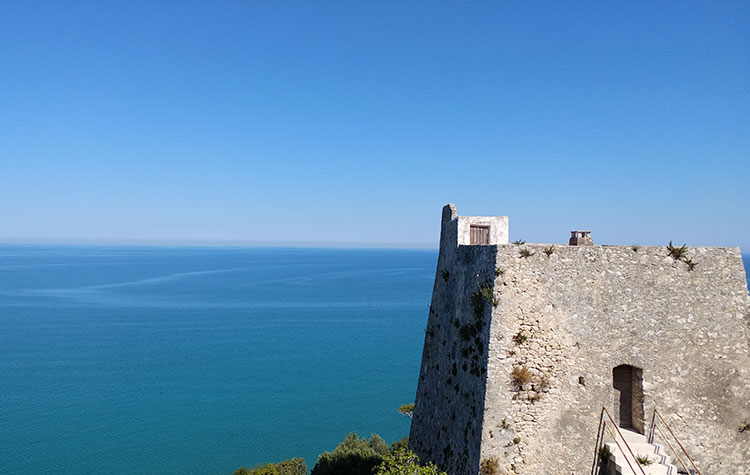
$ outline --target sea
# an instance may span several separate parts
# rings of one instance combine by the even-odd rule
[[[0,246],[0,474],[230,474],[237,468],[303,456],[311,469],[320,453],[334,448],[350,431],[367,437],[376,432],[389,443],[408,435],[409,419],[397,413],[398,406],[414,400],[437,255],[437,250],[270,248],[184,248],[40,246]],[[750,257],[743,256],[747,272]]]

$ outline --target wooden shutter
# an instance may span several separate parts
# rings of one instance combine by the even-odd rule
[[[489,245],[489,226],[470,225],[470,245]]]

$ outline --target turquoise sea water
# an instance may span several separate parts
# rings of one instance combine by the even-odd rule
[[[235,468],[304,455],[310,469],[321,451],[332,449],[349,431],[380,434],[389,442],[408,434],[409,421],[394,411],[400,404],[414,400],[424,332],[437,255],[436,251],[388,250],[97,248],[0,246],[0,472],[25,474],[48,471],[60,474],[105,473],[228,474]]]
[[[350,431],[381,434],[388,442],[408,435],[409,420],[395,412],[400,404],[414,400],[437,251],[389,250],[54,248],[0,246],[0,472],[21,474],[51,472],[62,474],[102,473],[227,474],[237,467],[303,456],[311,468],[320,452],[332,449]]]

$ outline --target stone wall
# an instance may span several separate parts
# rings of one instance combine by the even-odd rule
[[[481,459],[495,457],[500,461],[501,473],[554,474],[591,473],[601,407],[615,407],[612,368],[625,364],[641,370],[642,408],[633,411],[636,429],[647,429],[655,406],[666,418],[704,474],[747,474],[750,457],[750,431],[739,432],[739,424],[750,419],[750,304],[742,261],[738,248],[689,248],[688,255],[697,265],[690,271],[686,263],[669,257],[665,247],[543,245],[451,246],[448,238],[441,246],[409,444],[422,458],[434,461],[451,475],[477,474]],[[465,328],[476,323],[472,296],[489,282],[493,297],[485,300],[476,337]],[[443,220],[443,236],[450,237],[452,220]]]
[[[584,473],[592,463],[598,421],[602,405],[612,410],[615,394],[612,387],[612,369],[622,363],[642,369],[644,412],[634,411],[636,429],[647,427],[654,407],[658,407],[704,473],[747,473],[750,456],[750,436],[737,430],[740,421],[750,418],[749,304],[743,266],[738,248],[690,248],[689,255],[697,265],[691,272],[685,263],[667,256],[666,247],[513,245],[498,247],[496,266],[502,273],[496,283],[497,306],[492,315],[482,457],[499,456],[507,470],[519,473]],[[510,378],[514,367],[528,369],[533,380],[519,388]],[[493,436],[502,426],[521,441],[509,448]],[[533,255],[521,257],[521,249],[526,249]]]
[[[410,436],[410,447],[424,460],[433,460],[451,474],[475,473],[480,459],[481,438],[490,324],[496,246],[456,246],[458,221],[453,210],[448,209],[443,216],[441,246],[425,338],[421,368]],[[480,284],[489,285],[483,298],[480,292]]]

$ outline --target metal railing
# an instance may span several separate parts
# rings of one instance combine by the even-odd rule
[[[655,432],[658,431],[662,438],[672,451],[674,453],[675,457],[686,473],[691,474],[697,473],[698,475],[702,475],[700,471],[695,464],[693,460],[687,452],[682,444],[676,436],[671,428],[655,407],[654,409],[649,430],[648,442],[653,443]],[[695,471],[691,471],[667,438],[662,430],[657,424],[657,415],[659,420],[667,429],[681,450],[684,456],[690,463]]]
[[[603,429],[607,431],[613,439],[630,469],[632,474],[637,474],[636,470],[632,467],[634,463],[637,467],[642,475],[646,475],[645,471],[637,459],[608,410],[603,406],[601,411],[599,427],[597,438],[596,451],[594,464],[592,468],[592,475],[599,464],[599,450],[602,445],[603,439]],[[616,435],[607,424],[607,420],[604,419],[605,414],[609,420],[611,427],[615,427]],[[632,458],[633,464],[622,447],[623,444]],[[621,446],[617,436],[623,442]]]

